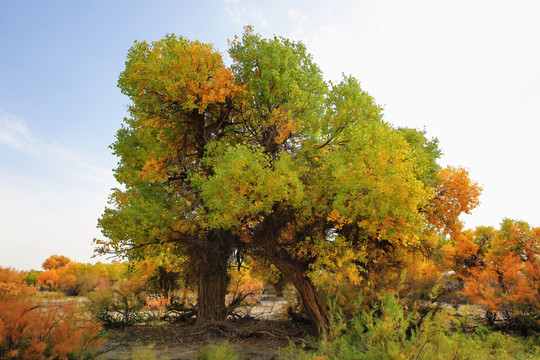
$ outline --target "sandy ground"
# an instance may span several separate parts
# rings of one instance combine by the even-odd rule
[[[131,354],[144,351],[149,345],[153,345],[152,353],[172,360],[179,359],[193,359],[201,349],[210,344],[220,344],[225,342],[233,346],[240,355],[247,359],[261,360],[266,359],[277,359],[276,352],[281,348],[288,346],[290,342],[309,344],[309,340],[314,333],[314,329],[308,324],[293,323],[283,318],[283,307],[287,304],[287,300],[270,296],[264,296],[258,304],[252,307],[238,308],[237,312],[242,318],[202,326],[162,323],[150,325],[136,325],[123,330],[110,330],[108,341],[103,345],[101,351],[105,351],[97,359],[129,359]]]

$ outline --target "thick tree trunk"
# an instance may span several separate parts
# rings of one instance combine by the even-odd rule
[[[283,260],[276,260],[275,264],[282,272],[293,284],[300,295],[307,315],[311,322],[316,326],[319,333],[325,332],[330,324],[330,316],[328,312],[327,307],[319,295],[310,279],[305,276],[306,271],[301,264],[294,262],[294,260],[287,261]]]
[[[216,262],[213,265],[206,263],[199,268],[197,318],[197,323],[202,323],[225,320],[227,313],[227,309],[225,303],[225,298],[227,291],[228,279],[226,265],[223,266],[221,259],[216,258]]]
[[[211,230],[204,242],[205,243],[195,256],[197,257],[198,283],[198,291],[197,322],[200,324],[215,321],[222,321],[226,319],[227,315],[227,308],[225,302],[229,280],[227,271],[228,263],[232,254],[233,246],[232,238],[228,232],[217,230]]]
[[[314,285],[306,275],[308,271],[308,263],[292,258],[285,248],[278,240],[282,229],[285,228],[294,216],[294,212],[284,211],[280,211],[279,207],[276,205],[273,212],[267,216],[254,234],[253,239],[260,248],[260,256],[269,260],[291,281],[301,296],[306,313],[311,322],[316,326],[319,333],[325,332],[330,324],[330,316],[327,308],[324,302],[320,297]]]

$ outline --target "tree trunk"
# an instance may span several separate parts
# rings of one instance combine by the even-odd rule
[[[271,283],[274,288],[276,296],[277,297],[283,297],[283,294],[285,282],[286,278],[281,274],[276,282],[273,282]]]
[[[293,284],[299,293],[301,297],[306,313],[311,322],[316,326],[319,334],[325,332],[330,324],[330,316],[324,302],[320,297],[310,279],[305,276],[306,271],[301,264],[296,262],[293,260],[276,259],[275,264],[282,272]]]
[[[197,318],[197,322],[202,323],[225,320],[227,313],[227,309],[225,303],[225,297],[227,292],[228,280],[226,264],[223,266],[221,259],[216,258],[216,263],[212,265],[207,263],[199,267]]]
[[[305,310],[310,320],[317,328],[318,333],[325,332],[330,324],[330,316],[326,306],[320,297],[311,281],[306,276],[308,268],[306,264],[292,258],[288,252],[279,243],[280,232],[295,218],[295,211],[289,208],[280,208],[280,203],[275,203],[271,213],[264,217],[263,223],[258,228],[253,237],[258,244],[264,251],[264,257],[270,260],[293,284],[301,296]],[[278,132],[274,124],[262,130],[262,136],[265,153],[274,157],[277,155],[280,149],[275,140]]]
[[[227,308],[225,302],[229,280],[227,269],[230,258],[232,254],[233,244],[230,234],[221,230],[212,230],[208,234],[201,247],[195,255],[197,260],[198,286],[197,323],[201,324],[214,321],[222,321],[226,319],[227,315]]]
[[[286,227],[294,216],[294,212],[286,211],[280,211],[279,207],[275,205],[272,213],[265,217],[263,222],[256,231],[253,236],[253,240],[260,248],[260,256],[269,260],[291,281],[301,296],[304,307],[308,317],[312,323],[316,326],[319,333],[325,332],[330,324],[330,316],[327,308],[324,302],[320,297],[313,284],[306,276],[308,269],[308,263],[292,258],[286,249],[278,241],[281,230]]]

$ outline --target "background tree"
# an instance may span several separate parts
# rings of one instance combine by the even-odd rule
[[[481,305],[486,309],[488,319],[492,324],[500,313],[509,326],[513,326],[525,331],[538,327],[540,308],[540,229],[531,227],[525,222],[506,219],[502,223],[500,229],[489,234],[487,243],[485,229],[479,229],[476,233],[476,239],[470,251],[463,251],[463,247],[456,246],[456,254],[467,259],[475,259],[474,262],[461,261],[457,263],[465,281],[463,292],[472,302]],[[477,257],[470,256],[471,252]]]
[[[462,230],[463,224],[459,218],[460,215],[464,213],[469,214],[471,210],[479,205],[479,198],[482,188],[475,182],[470,179],[468,171],[463,168],[448,167],[440,170],[436,187],[436,193],[435,198],[431,201],[427,211],[428,219],[431,225],[444,233],[452,235]]]
[[[70,263],[71,261],[70,259],[62,255],[51,255],[50,257],[46,259],[42,265],[43,270],[56,270],[60,268],[64,267]]]

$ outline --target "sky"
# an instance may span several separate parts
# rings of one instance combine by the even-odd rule
[[[170,33],[213,44],[226,58],[227,40],[241,34],[245,25],[251,25],[264,37],[279,36],[303,42],[329,81],[340,81],[342,74],[355,76],[384,109],[384,119],[394,125],[425,129],[428,136],[437,138],[444,154],[440,161],[441,166],[463,166],[469,170],[471,178],[484,187],[480,206],[462,218],[468,228],[484,225],[498,227],[503,218],[523,220],[536,227],[540,226],[540,169],[537,158],[540,154],[540,63],[540,1],[412,0],[326,1],[239,0],[159,1],[56,1],[0,0],[0,266],[23,270],[38,269],[48,256],[59,253],[79,262],[107,261],[107,258],[93,258],[92,239],[102,237],[96,226],[112,188],[116,186],[112,171],[118,163],[109,147],[122,123],[129,101],[116,86],[129,49],[136,40],[155,41]]]

